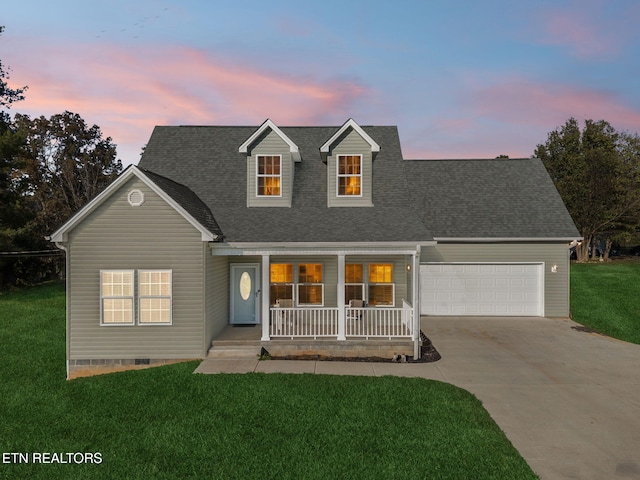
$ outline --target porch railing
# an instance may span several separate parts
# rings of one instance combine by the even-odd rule
[[[345,337],[350,338],[413,338],[414,329],[413,314],[413,308],[404,300],[402,308],[389,307],[366,307],[362,308],[350,307],[345,307]],[[286,337],[290,338],[303,337],[332,337],[337,338],[339,329],[337,307],[297,307],[291,308],[271,307],[270,312],[270,322],[269,331],[270,337]]]
[[[374,308],[368,307],[362,308],[346,307],[346,313],[345,317],[346,325],[346,337],[383,338],[413,338],[413,310],[410,306],[406,308]]]
[[[333,307],[309,307],[289,308],[271,307],[270,312],[271,321],[270,324],[270,337],[311,337],[315,338],[322,337],[337,337],[338,333],[338,308]]]

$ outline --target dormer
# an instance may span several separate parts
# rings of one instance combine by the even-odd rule
[[[247,207],[291,207],[294,176],[294,164],[301,161],[299,150],[296,144],[279,129],[271,120],[267,119],[239,148],[239,152],[247,155]]]
[[[328,207],[368,207],[373,206],[372,197],[373,158],[381,148],[353,119],[349,119],[327,142],[320,147],[321,155],[326,155],[327,167],[327,190],[328,194],[327,203]]]

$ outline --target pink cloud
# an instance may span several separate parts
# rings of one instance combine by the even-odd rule
[[[545,126],[551,130],[572,116],[579,120],[588,118],[596,120],[604,119],[610,122],[616,129],[640,132],[640,110],[631,108],[625,100],[608,91],[591,89],[569,85],[546,82],[536,82],[523,78],[514,78],[486,87],[476,89],[471,95],[472,106],[478,117],[488,117],[497,121],[534,126]]]
[[[512,157],[528,157],[533,154],[536,146],[545,141],[549,132],[562,125],[572,116],[582,123],[585,119],[606,120],[617,130],[640,134],[640,109],[631,107],[628,101],[611,92],[548,82],[538,82],[522,77],[499,80],[494,79],[481,81],[475,80],[460,88],[457,102],[436,116],[400,126],[400,134],[405,158],[492,158],[503,153]]]
[[[20,81],[29,85],[27,99],[14,107],[14,111],[37,116],[47,116],[67,110],[77,112],[90,124],[99,124],[105,136],[111,136],[118,147],[118,154],[125,164],[138,162],[140,150],[156,124],[260,124],[267,116],[280,125],[294,124],[341,123],[350,116],[351,106],[368,94],[367,89],[354,80],[312,78],[260,69],[195,49],[154,47],[131,49],[109,45],[77,47],[54,45],[29,48],[29,41],[16,44],[14,56],[5,59],[15,72],[20,72]],[[69,52],[60,56],[59,51]]]
[[[636,5],[622,6],[599,0],[571,0],[568,5],[561,7],[549,7],[534,16],[535,34],[540,44],[563,46],[568,47],[578,58],[604,58],[619,54],[628,42],[637,35],[637,18],[640,13],[640,9]]]

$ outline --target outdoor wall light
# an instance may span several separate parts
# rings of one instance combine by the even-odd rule
[[[551,268],[551,273],[557,273],[558,269],[558,266],[557,265],[553,265]]]

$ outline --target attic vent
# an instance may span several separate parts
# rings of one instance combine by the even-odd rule
[[[137,189],[133,190],[131,190],[128,195],[128,202],[131,206],[135,207],[139,207],[140,206],[144,203],[145,199],[143,192]]]

